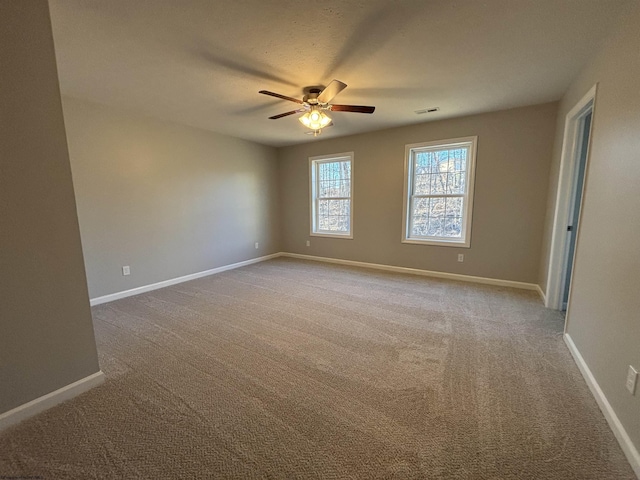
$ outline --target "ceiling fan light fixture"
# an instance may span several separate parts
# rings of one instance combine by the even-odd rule
[[[308,128],[312,130],[316,131],[320,130],[325,127],[331,123],[332,119],[322,111],[315,109],[310,110],[312,111],[307,112],[299,118],[299,121]]]
[[[350,105],[334,104],[330,103],[335,96],[348,86],[344,83],[334,79],[328,86],[322,89],[315,87],[308,87],[304,89],[305,94],[302,100],[272,92],[265,90],[260,90],[258,93],[297,103],[304,106],[299,109],[268,117],[271,121],[299,113],[306,112],[298,119],[304,126],[312,131],[304,132],[310,135],[317,136],[321,133],[323,128],[328,127],[333,125],[332,119],[324,111],[352,112],[357,113],[372,114],[375,110],[375,106]]]

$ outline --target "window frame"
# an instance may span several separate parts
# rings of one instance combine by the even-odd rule
[[[425,142],[405,145],[403,214],[402,237],[402,243],[413,244],[470,248],[475,179],[475,174],[477,147],[477,136],[471,136]],[[462,234],[460,239],[453,239],[449,237],[413,237],[409,236],[411,208],[412,193],[414,188],[413,177],[415,153],[421,151],[450,149],[462,146],[468,146],[469,150],[465,181],[465,192],[462,196],[463,200],[462,227]],[[439,198],[440,195],[433,195]]]
[[[354,183],[354,152],[344,152],[342,153],[309,157],[309,176],[310,208],[310,236],[347,239],[353,239],[353,225],[354,201],[353,197]],[[350,186],[349,197],[334,197],[337,199],[346,199],[350,200],[349,232],[345,233],[325,231],[317,231],[318,217],[318,210],[317,206],[318,202],[317,194],[318,186],[318,165],[324,163],[341,162],[346,160],[350,162]]]

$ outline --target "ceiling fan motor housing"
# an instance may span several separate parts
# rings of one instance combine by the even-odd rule
[[[314,88],[310,89],[308,94],[303,97],[303,102],[307,103],[310,105],[315,105],[319,104],[317,98],[321,92],[323,90],[321,90],[317,88]]]

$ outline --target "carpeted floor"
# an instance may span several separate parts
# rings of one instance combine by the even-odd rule
[[[563,343],[561,315],[543,308],[537,293],[286,259],[277,259],[92,308],[102,369],[108,378],[104,385],[0,434],[0,476],[38,476],[42,478],[220,478],[569,479],[635,479],[631,469]]]

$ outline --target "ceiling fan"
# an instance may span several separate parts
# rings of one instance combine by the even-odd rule
[[[331,100],[339,93],[348,86],[344,83],[334,79],[328,86],[323,89],[317,88],[309,88],[307,93],[301,100],[291,97],[264,90],[259,91],[259,93],[290,101],[302,105],[300,108],[268,118],[274,120],[298,113],[304,113],[299,119],[302,124],[311,129],[314,136],[320,134],[323,128],[333,125],[332,120],[324,111],[336,111],[362,113],[372,114],[376,108],[372,106],[346,105],[330,104]]]

